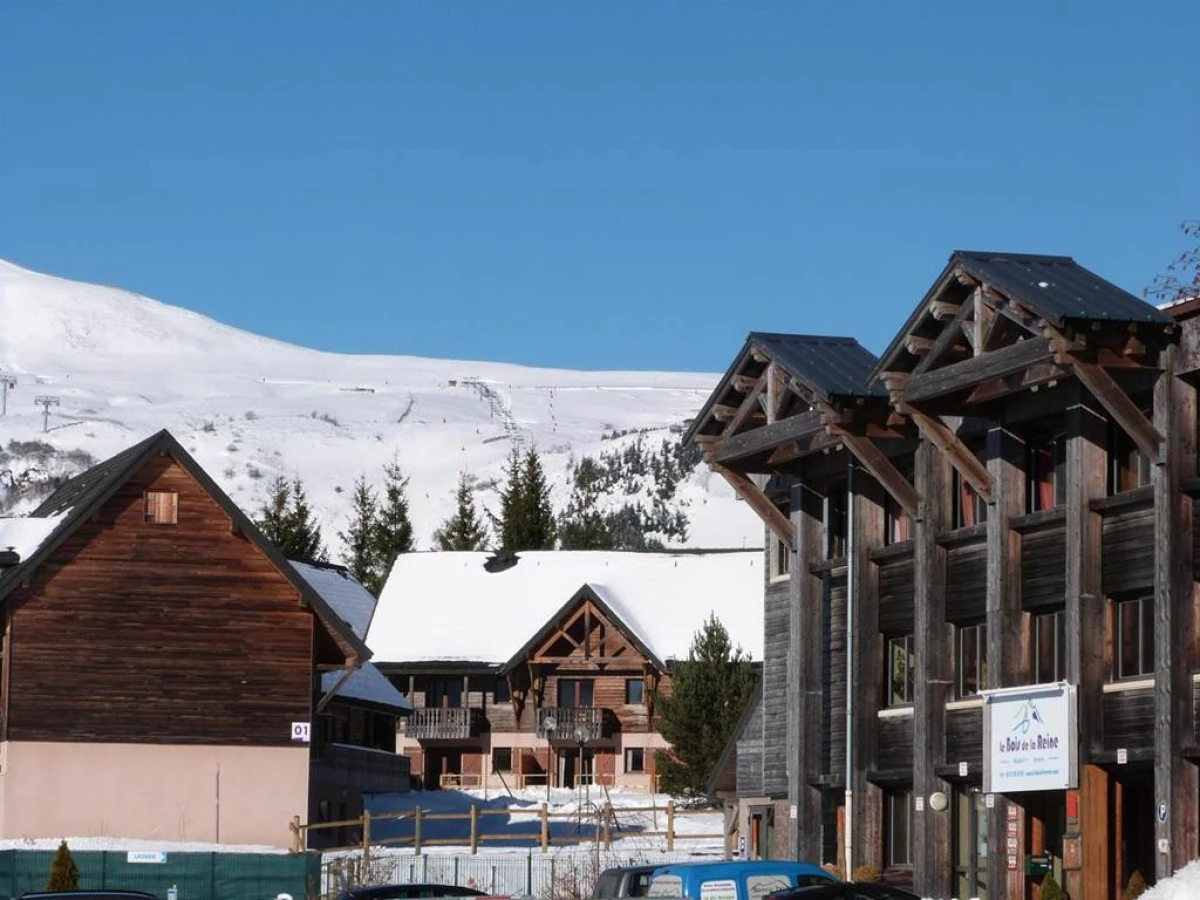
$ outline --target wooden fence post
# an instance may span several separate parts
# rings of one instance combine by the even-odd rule
[[[612,848],[611,822],[612,818],[612,808],[609,806],[605,808],[603,816],[603,837],[605,849],[610,852]]]
[[[477,853],[478,845],[478,840],[479,810],[477,805],[472,803],[470,807],[470,852],[473,856]]]
[[[423,821],[422,806],[415,806],[414,821],[414,853],[419,856],[422,852],[422,833],[423,829],[422,825]]]
[[[549,828],[548,805],[544,801],[541,805],[541,811],[540,815],[541,821],[541,849],[542,853],[547,853],[549,844]]]
[[[370,824],[371,820],[369,810],[364,808],[361,819],[362,841],[362,865],[364,878],[369,878],[370,848],[370,836],[371,828]]]
[[[674,849],[675,829],[675,812],[674,799],[668,800],[666,811],[666,839],[667,851],[671,853]]]
[[[293,836],[293,852],[299,853],[304,851],[301,823],[300,816],[295,814],[289,826]]]

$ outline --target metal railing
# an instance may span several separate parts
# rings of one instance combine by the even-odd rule
[[[541,707],[537,713],[537,732],[539,737],[572,741],[577,740],[577,734],[584,734],[584,741],[602,737],[605,729],[604,709],[599,707]]]
[[[410,738],[433,740],[446,739],[450,740],[471,738],[478,735],[482,724],[482,711],[475,708],[453,707],[455,708],[417,708],[407,717],[401,719],[403,733]]]

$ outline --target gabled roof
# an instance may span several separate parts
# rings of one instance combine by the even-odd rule
[[[694,633],[712,613],[726,626],[732,640],[757,659],[763,658],[763,554],[761,550],[725,552],[651,553],[604,551],[533,551],[520,553],[516,566],[490,574],[484,567],[488,552],[419,552],[400,555],[383,590],[366,640],[384,671],[449,663],[501,666],[506,663],[586,584],[658,661],[686,658]]]
[[[981,283],[989,285],[1056,328],[1071,320],[1109,322],[1171,324],[1173,318],[1152,305],[1109,282],[1076,262],[1071,257],[956,250],[950,256],[947,264],[893,339],[869,375],[870,384],[875,385],[880,375],[891,368],[906,339],[929,313],[930,302],[941,296],[957,271],[963,271]]]
[[[369,658],[370,652],[353,630],[300,575],[296,570],[168,431],[162,430],[66,482],[33,511],[30,518],[55,521],[42,540],[29,547],[29,553],[19,564],[0,573],[0,600],[24,580],[156,454],[165,453],[185,469],[226,513],[239,531],[262,552],[299,592],[303,603],[313,610],[347,652],[359,663]]]
[[[359,639],[364,639],[376,605],[376,599],[345,567],[333,564],[308,561],[290,560],[291,564],[311,587],[326,601],[335,614],[348,624]],[[412,704],[372,663],[367,662],[355,671],[337,691],[335,696],[391,711],[411,712]],[[342,671],[323,673],[321,681],[321,690],[324,695],[334,689],[343,676]]]
[[[706,783],[706,795],[711,799],[717,799],[721,784],[724,780],[730,765],[734,766],[733,778],[736,787],[737,746],[743,739],[743,734],[762,704],[763,696],[763,680],[761,676],[748,700]]]
[[[822,401],[830,402],[839,397],[886,396],[882,388],[867,383],[877,358],[854,339],[849,337],[757,332],[750,332],[742,348],[683,436],[684,443],[694,439],[711,417],[714,407],[733,392],[733,380],[751,366],[757,353],[776,363],[785,373],[804,385]]]
[[[603,588],[586,583],[551,617],[538,630],[510,659],[499,668],[500,673],[506,673],[512,670],[529,656],[535,648],[548,639],[577,606],[589,600],[598,611],[623,633],[643,656],[648,661],[661,671],[666,671],[666,666],[613,607],[602,595]]]

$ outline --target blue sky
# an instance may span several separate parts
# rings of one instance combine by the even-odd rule
[[[1194,74],[1200,3],[1014,2],[475,2],[45,2],[0,4],[0,258],[64,276],[126,287],[260,333],[332,351],[399,353],[588,368],[723,370],[749,329],[850,334],[880,352],[955,248],[1065,253],[1137,294],[1185,245],[1178,223],[1200,216],[1200,81]]]

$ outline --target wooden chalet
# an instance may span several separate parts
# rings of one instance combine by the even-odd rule
[[[766,645],[760,784],[741,750],[755,735],[742,735],[736,750],[735,795],[768,796],[790,808],[781,852],[813,861],[879,866],[889,880],[910,881],[924,897],[1036,898],[1043,875],[1053,871],[1074,898],[1118,898],[1134,870],[1151,882],[1200,854],[1197,705],[1199,700],[1194,497],[1197,492],[1196,304],[1158,310],[1064,257],[956,252],[878,361],[847,339],[752,334],[687,435],[763,517],[777,560],[766,597],[767,633],[786,632],[789,639]],[[1073,717],[1064,783],[1049,788],[1015,776],[1012,790],[984,790],[1011,772],[985,734],[1006,696],[1058,697]]]
[[[288,846],[291,817],[307,813],[309,780],[308,728],[321,697],[315,691],[315,673],[353,670],[370,655],[362,641],[263,536],[169,433],[163,431],[65,483],[27,518],[0,521],[0,598],[3,632],[0,738],[0,833],[7,837],[107,836]]]
[[[367,638],[380,667],[414,704],[413,714],[404,720],[397,748],[412,759],[413,775],[425,787],[574,787],[582,784],[652,790],[655,784],[655,754],[669,747],[656,729],[655,697],[669,691],[671,660],[686,656],[692,637],[711,612],[719,616],[735,640],[757,657],[763,637],[757,592],[761,583],[761,552],[655,554],[559,551],[523,553],[501,571],[482,552],[402,555],[389,579]]]

